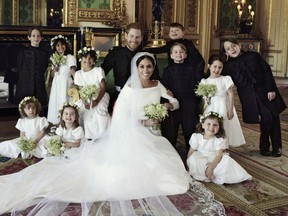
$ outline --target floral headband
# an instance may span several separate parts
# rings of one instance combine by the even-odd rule
[[[62,104],[64,105],[59,109],[59,116],[60,118],[63,111],[66,107],[71,107],[75,108],[78,113],[80,109],[76,104],[67,103]]]
[[[95,48],[93,47],[84,47],[78,51],[79,62],[80,61],[82,60],[80,59],[88,53],[94,53],[96,57],[96,61],[97,60],[100,54],[100,51],[99,50],[95,50]]]
[[[50,42],[51,47],[53,47],[54,44],[57,39],[64,39],[67,43],[68,45],[69,41],[68,38],[61,35],[56,35],[58,36],[53,37]]]
[[[24,106],[25,108],[25,106],[29,100],[30,103],[30,101],[33,102],[36,102],[34,103],[38,102],[38,99],[36,97],[32,96],[26,96],[28,97],[24,97],[21,101],[18,106],[19,111],[21,111]]]
[[[215,117],[213,116],[217,117],[221,122],[223,119],[223,117],[219,114],[215,112],[211,111],[206,113],[205,113],[202,115],[200,115],[200,122],[203,122],[204,118],[205,120],[206,118],[212,116],[210,117]]]

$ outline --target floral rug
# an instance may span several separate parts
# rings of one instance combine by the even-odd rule
[[[197,183],[194,187],[193,191],[189,190],[186,194],[167,196],[170,200],[177,208],[180,211],[185,215],[189,216],[196,215],[224,215],[224,212],[218,214],[209,208],[213,202],[203,202],[203,200],[208,200],[206,196],[211,195],[207,191],[203,185]],[[0,156],[0,175],[12,174],[21,170],[28,166],[38,162],[41,160],[34,157],[30,159],[26,159],[18,158],[13,159],[6,157]],[[80,204],[70,204],[60,216],[81,216],[81,208]],[[102,203],[94,203],[89,215],[94,215],[94,213],[98,212],[98,206],[102,206],[101,210],[102,216],[109,216],[109,204],[107,201],[103,206]],[[143,212],[141,207],[137,200],[133,201],[133,206],[135,206],[135,210],[138,216],[149,216]],[[27,216],[32,207],[18,213],[20,214],[18,215]],[[217,205],[222,206],[218,201],[214,202],[214,206]],[[10,215],[10,213],[6,213],[1,216],[6,216]],[[200,208],[199,203],[201,203],[201,207]],[[197,193],[193,192],[197,190]],[[205,199],[201,198],[205,196]],[[212,211],[209,213],[210,209]],[[158,215],[162,215],[161,213]]]

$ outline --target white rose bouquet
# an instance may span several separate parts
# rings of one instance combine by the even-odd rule
[[[100,92],[100,88],[96,87],[96,85],[86,85],[82,87],[79,92],[80,96],[81,99],[88,102],[88,103],[92,103],[93,99],[94,101],[98,96]]]
[[[21,153],[21,154],[23,158],[24,159],[28,158],[32,156],[32,152],[36,149],[37,145],[34,141],[35,140],[24,138],[20,138],[17,144],[18,147],[24,154]]]
[[[215,84],[206,84],[200,83],[197,87],[196,92],[195,90],[196,95],[201,96],[204,100],[205,104],[204,105],[204,110],[205,110],[207,106],[211,104],[211,97],[215,96],[215,95],[217,92],[217,88]]]
[[[58,54],[60,53],[56,52],[55,53],[54,52],[50,58],[50,60],[52,64],[54,67],[58,67],[64,64],[66,64],[67,58],[67,56],[62,55],[64,54]]]
[[[54,135],[56,136],[52,136],[47,142],[45,146],[47,150],[47,156],[62,156],[64,154],[64,150],[65,150],[64,144],[60,136]]]
[[[158,103],[153,103],[155,104],[151,104],[144,106],[144,110],[145,116],[149,118],[149,119],[156,120],[160,122],[164,120],[168,114],[167,108],[162,104]],[[159,123],[157,124],[152,126],[152,130],[157,131],[158,131],[157,134],[160,135],[161,135],[160,125]]]

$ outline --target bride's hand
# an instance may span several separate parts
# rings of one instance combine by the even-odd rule
[[[170,103],[164,103],[163,105],[165,106],[167,110],[172,110],[173,109],[173,105]]]
[[[148,119],[146,120],[142,120],[143,125],[147,127],[150,127],[154,125],[159,124],[159,121],[158,120]]]

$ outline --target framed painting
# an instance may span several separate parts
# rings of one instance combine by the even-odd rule
[[[126,9],[124,0],[67,0],[63,0],[64,10],[65,17],[64,18],[64,26],[77,26],[78,21],[82,21],[101,22],[113,26],[118,26],[116,25],[122,22],[125,17]]]

